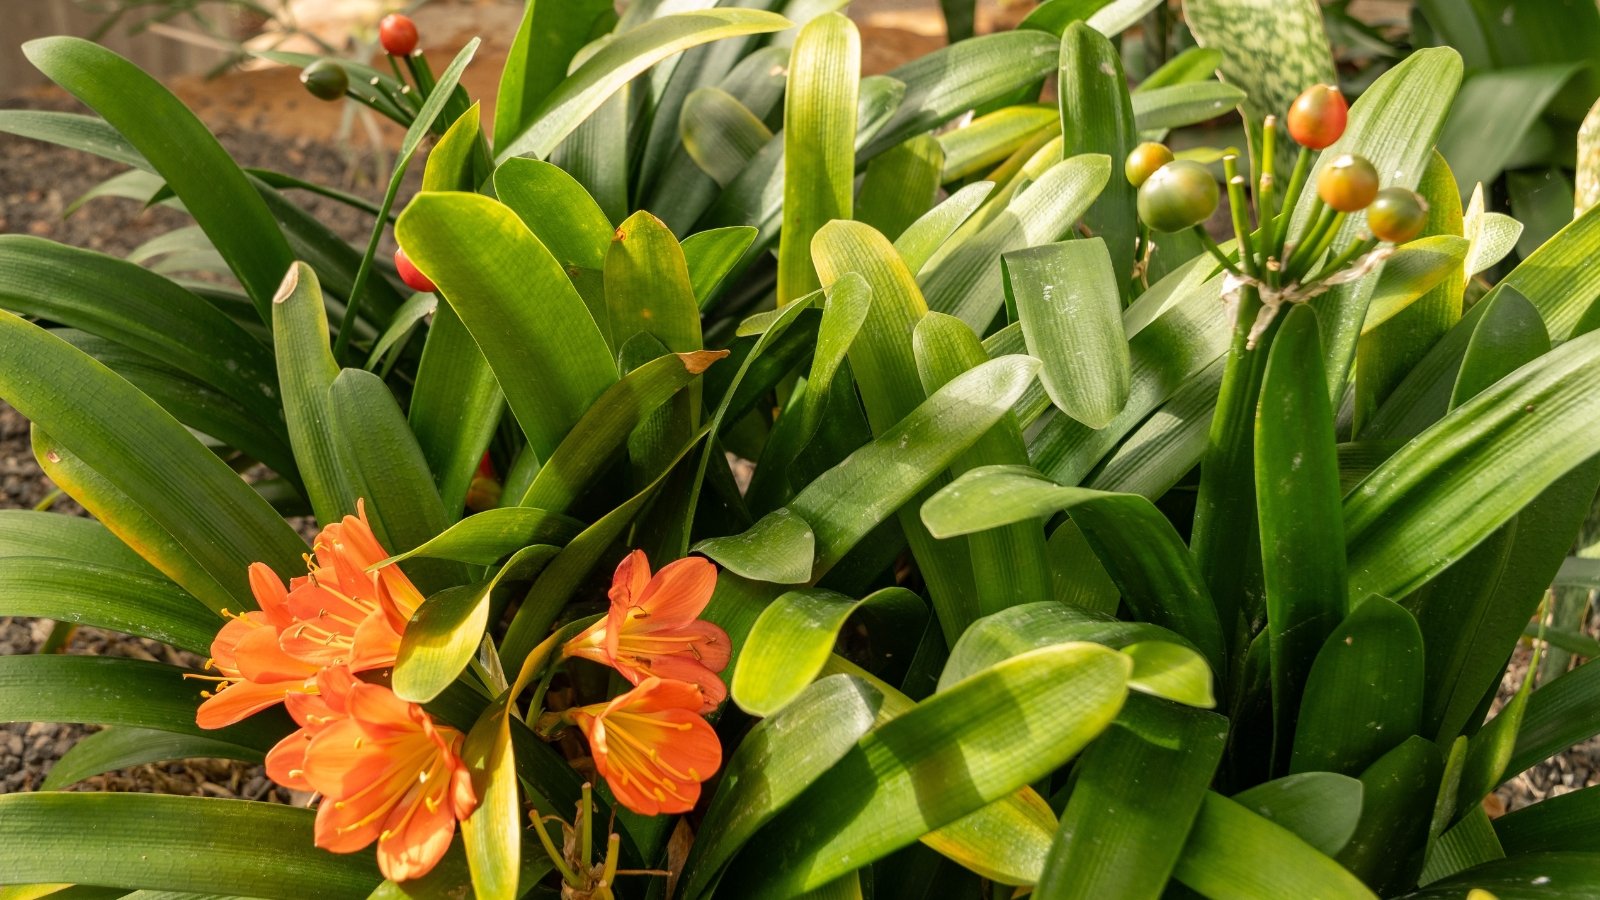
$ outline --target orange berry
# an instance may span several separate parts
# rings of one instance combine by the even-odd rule
[[[1139,187],[1136,206],[1139,217],[1148,227],[1161,232],[1176,232],[1205,221],[1218,208],[1219,190],[1215,179],[1206,167],[1194,161],[1178,160],[1161,167]]]
[[[1321,150],[1335,143],[1346,129],[1348,117],[1348,104],[1336,86],[1323,84],[1312,86],[1301,93],[1290,107],[1287,116],[1287,128],[1292,138],[1301,145],[1313,150]]]
[[[1125,177],[1135,187],[1141,186],[1157,171],[1175,158],[1171,150],[1163,144],[1155,142],[1146,142],[1140,144],[1130,153],[1125,162]]]
[[[1373,165],[1363,157],[1352,154],[1343,154],[1325,167],[1318,178],[1318,194],[1327,205],[1340,212],[1351,213],[1364,209],[1374,201],[1379,189],[1379,177]]]
[[[418,32],[414,21],[406,15],[396,13],[387,15],[379,22],[379,41],[388,55],[400,57],[410,56],[415,50],[418,43]]]

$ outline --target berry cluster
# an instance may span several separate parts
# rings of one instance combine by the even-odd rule
[[[1236,240],[1230,251],[1218,246],[1203,226],[1218,208],[1221,193],[1209,169],[1197,161],[1178,158],[1162,143],[1140,143],[1125,160],[1125,176],[1137,189],[1137,210],[1141,223],[1141,254],[1147,256],[1153,248],[1150,232],[1193,231],[1230,277],[1226,293],[1234,299],[1243,287],[1256,290],[1264,306],[1252,338],[1269,323],[1279,304],[1306,300],[1335,285],[1363,275],[1390,252],[1379,243],[1400,244],[1416,239],[1427,225],[1428,205],[1416,192],[1398,185],[1380,189],[1380,176],[1371,162],[1357,153],[1341,152],[1323,165],[1316,179],[1316,194],[1303,228],[1291,238],[1292,215],[1308,182],[1314,155],[1337,144],[1345,132],[1350,108],[1336,86],[1315,84],[1300,94],[1287,113],[1287,131],[1301,148],[1280,206],[1274,172],[1276,116],[1265,117],[1260,158],[1251,198],[1246,192],[1251,180],[1238,172],[1238,152],[1225,153],[1222,159]],[[1336,252],[1332,246],[1347,216],[1366,211],[1365,230]],[[1251,223],[1252,198],[1255,221]]]

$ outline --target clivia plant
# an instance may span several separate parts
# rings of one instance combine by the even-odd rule
[[[459,81],[476,41],[434,76],[413,25],[383,26],[388,70],[282,54],[316,95],[365,102],[407,128],[390,186],[378,205],[276,171],[240,169],[171,94],[112,52],[71,38],[30,42],[24,52],[95,115],[0,111],[0,129],[109,156],[131,166],[110,191],[185,210],[195,225],[167,238],[205,278],[14,234],[0,242],[0,396],[30,418],[39,465],[94,517],[0,512],[0,612],[115,629],[195,652],[198,666],[55,654],[0,658],[0,716],[105,725],[57,763],[42,791],[0,797],[0,880],[14,896],[168,892],[256,897],[1343,897],[1582,896],[1600,891],[1600,794],[1585,788],[1491,820],[1481,801],[1506,779],[1600,732],[1592,663],[1497,704],[1501,676],[1553,581],[1584,576],[1564,558],[1600,487],[1599,213],[1587,210],[1468,305],[1468,281],[1506,258],[1517,235],[1505,217],[1469,205],[1435,147],[1463,70],[1450,48],[1416,50],[1345,105],[1314,4],[1190,0],[1190,46],[1130,88],[1115,36],[1158,4],[1049,0],[1019,30],[964,40],[883,76],[860,77],[860,37],[848,18],[811,1],[680,4],[528,3],[487,130]],[[97,772],[188,756],[254,760],[314,808],[221,799],[59,791]],[[340,242],[294,201],[306,189],[366,210],[373,228],[363,247]],[[1187,127],[1241,107],[1243,148],[1211,148]],[[420,155],[423,191],[400,204],[400,180]],[[1225,195],[1231,238],[1206,228]],[[1259,66],[1262,33],[1282,45],[1272,67]]]

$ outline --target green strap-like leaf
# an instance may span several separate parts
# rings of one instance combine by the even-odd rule
[[[856,202],[855,217],[891,239],[897,239],[918,219],[930,211],[936,200],[946,159],[939,142],[931,136],[925,135],[913,138],[877,157],[868,164]]]
[[[111,566],[145,575],[155,576],[157,571],[98,521],[80,517],[32,510],[0,509],[0,559],[15,557],[44,557],[93,563],[97,565]]]
[[[965,631],[951,651],[938,680],[938,689],[943,690],[968,677],[1016,655],[1044,647],[1073,642],[1093,642],[1119,650],[1141,643],[1164,642],[1192,649],[1184,638],[1164,628],[1149,623],[1120,621],[1107,614],[1093,612],[1059,602],[1038,602],[1019,605],[980,619]]]
[[[863,151],[869,159],[916,134],[927,132],[960,114],[982,106],[1015,90],[1017,86],[1041,81],[1056,70],[1059,53],[1059,38],[1036,31],[1010,31],[975,38],[933,51],[892,70],[889,75],[906,86],[906,94],[898,110]]]
[[[248,179],[194,114],[156,80],[127,60],[92,42],[68,36],[29,41],[23,52],[38,69],[103,116],[160,173],[223,256],[253,300],[264,322],[270,320],[269,301],[293,257],[286,239]]]
[[[1433,803],[1439,791],[1444,765],[1440,749],[1428,740],[1414,734],[1366,768],[1359,776],[1363,786],[1362,813],[1354,837],[1335,859],[1384,896],[1393,896],[1396,891],[1415,883],[1422,861],[1421,852],[1428,838]]]
[[[781,306],[821,287],[808,249],[818,229],[831,220],[852,218],[855,165],[856,112],[859,95],[860,37],[855,25],[842,14],[832,13],[813,19],[796,37],[789,66],[789,83],[784,106],[785,165],[783,218],[778,261],[777,301]]]
[[[1370,593],[1405,596],[1462,556],[1563,475],[1600,451],[1600,435],[1584,424],[1600,383],[1600,335],[1590,334],[1572,340],[1492,385],[1401,449],[1351,492],[1344,505],[1352,598]]]
[[[734,863],[724,883],[750,897],[790,897],[823,884],[1009,794],[1071,758],[1110,723],[1126,697],[1127,658],[1097,645],[1080,644],[1041,649],[1013,658],[923,702],[863,736],[857,746],[793,802]],[[986,728],[1003,721],[1019,727]]]
[[[205,653],[221,624],[217,616],[171,581],[144,568],[130,570],[95,562],[8,554],[0,568],[0,615],[37,617],[100,627],[157,640],[191,652]]]
[[[693,381],[712,364],[726,355],[726,351],[700,351],[664,355],[633,370],[599,397],[539,471],[519,505],[562,512],[614,461],[631,433],[646,418]]]
[[[702,838],[697,840],[681,873],[682,897],[693,900],[701,896],[726,863],[745,842],[855,746],[858,740],[873,724],[883,697],[867,683],[846,675],[833,675],[808,685],[789,706],[761,722],[744,737],[723,768],[720,785],[711,800],[701,827]]]
[[[236,760],[260,764],[264,756],[261,750],[209,737],[123,726],[118,726],[90,734],[80,740],[52,766],[48,775],[38,788],[44,791],[58,790],[98,774],[154,762],[199,758]]]
[[[532,115],[547,95],[566,78],[570,61],[593,36],[599,26],[614,15],[614,6],[606,0],[529,0],[502,70],[495,105],[493,144],[497,150],[505,146],[531,123]]]
[[[1122,308],[1118,278],[1103,239],[1069,241],[1006,253],[1001,259],[1007,294],[1015,308],[1028,352],[1042,360],[1040,379],[1053,403],[1064,413],[1092,429],[1102,428],[1114,420],[1130,397],[1131,367],[1128,343],[1123,333]]]
[[[376,375],[357,369],[346,369],[335,378],[328,391],[328,408],[340,458],[358,494],[367,501],[367,516],[381,545],[387,548],[417,547],[441,533],[449,523],[426,461],[389,388]],[[405,568],[425,591],[460,581],[461,568],[454,564],[431,560],[413,562]]]
[[[1174,872],[1174,878],[1205,896],[1237,898],[1241,900],[1274,900],[1294,896],[1314,896],[1327,900],[1375,900],[1376,896],[1353,875],[1288,830],[1232,800],[1208,792]]]
[[[291,729],[286,716],[261,714],[223,729],[203,730],[196,723],[195,714],[201,700],[200,692],[208,683],[183,678],[188,669],[128,658],[73,655],[20,655],[0,657],[0,720],[11,722],[55,722],[120,725],[219,739],[264,753]]]
[[[1074,782],[1049,859],[1034,894],[1043,900],[1080,898],[1161,896],[1222,756],[1227,730],[1225,718],[1215,714],[1152,702],[1129,701],[1121,720],[1093,743],[1076,766]]]
[[[600,330],[560,264],[509,208],[483,196],[461,193],[422,194],[412,201],[397,223],[396,235],[410,257],[437,285],[483,351],[535,453],[546,459],[581,415],[617,377],[616,367]]]
[[[795,700],[824,667],[846,621],[858,608],[871,605],[924,610],[923,600],[904,588],[885,588],[858,601],[828,590],[814,588],[788,592],[775,599],[762,613],[746,636],[738,665],[730,678],[730,692],[740,707],[755,716],[771,716]]]
[[[916,276],[959,227],[968,220],[994,189],[993,182],[979,181],[961,188],[908,225],[894,241],[894,247],[911,273]]]
[[[1137,617],[1173,630],[1195,644],[1218,673],[1222,671],[1222,633],[1216,613],[1187,548],[1165,517],[1147,500],[1136,495],[1114,494],[1058,485],[1026,467],[989,466],[966,473],[924,504],[921,518],[936,536],[964,534],[1066,510],[1074,518]]]
[[[309,896],[361,900],[382,880],[370,853],[334,854],[314,848],[312,810],[246,801],[131,793],[20,793],[0,797],[0,879],[10,884],[88,882],[119,887],[300,900]]]
[[[354,514],[359,495],[350,473],[340,457],[329,391],[340,371],[332,352],[324,298],[314,271],[302,262],[293,263],[273,300],[272,321],[279,379],[290,439],[315,516],[324,526],[339,521],[343,516]]]
[[[207,573],[171,535],[110,482],[35,425],[30,434],[34,458],[48,478],[104,525],[112,539],[139,557],[141,562],[172,580],[216,613],[237,605],[234,594]],[[98,552],[90,559],[101,559],[121,565],[114,557],[102,555]]]
[[[449,518],[460,515],[473,477],[501,419],[506,403],[495,375],[473,337],[448,301],[437,304],[418,368],[407,419],[429,464]]]
[[[705,311],[716,298],[727,277],[738,264],[757,235],[758,229],[746,226],[733,226],[697,232],[683,239],[682,244],[690,279],[699,308]]]
[[[1334,856],[1344,848],[1356,831],[1362,807],[1363,786],[1357,778],[1327,772],[1310,772],[1287,776],[1261,784],[1233,796],[1232,800],[1289,830],[1323,854]]]
[[[1423,687],[1423,651],[1421,634],[1412,615],[1386,598],[1372,596],[1361,603],[1328,635],[1310,668],[1302,697],[1289,767],[1291,772],[1328,771],[1350,774],[1358,773],[1419,729]]]
[[[1104,35],[1083,22],[1075,22],[1063,31],[1059,75],[1059,126],[1064,139],[1062,155],[1065,159],[1085,153],[1104,154],[1114,161],[1124,161],[1138,143],[1139,135],[1135,123],[1135,112],[1118,48]],[[1126,178],[1112,176],[1104,181],[1104,189],[1084,214],[1084,224],[1103,239],[1111,275],[1109,286],[1120,299],[1129,284],[1134,261],[1134,246],[1137,227],[1135,212],[1135,188]],[[1099,331],[1098,326],[1085,325],[1084,331]],[[1093,290],[1103,290],[1106,285],[1097,281]]]
[[[1280,744],[1287,744],[1311,666],[1329,633],[1344,619],[1349,609],[1341,517],[1341,495],[1333,412],[1328,402],[1321,358],[1317,315],[1303,305],[1288,312],[1274,339],[1263,379],[1256,422],[1255,480],[1273,681],[1274,717]]]
[[[1600,733],[1600,688],[1600,667],[1588,662],[1556,679],[1532,693],[1517,734],[1515,748],[1503,771],[1507,777],[1519,774],[1551,756]]]
[[[1001,253],[1059,240],[1095,200],[1110,179],[1110,158],[1100,154],[1084,154],[1060,162],[1010,200],[1003,212],[987,223],[977,234],[934,259],[918,279],[931,309],[958,316],[976,331],[985,330],[1004,303],[1004,280],[1001,273]]]
[[[549,91],[536,107],[522,116],[527,125],[509,139],[496,134],[496,163],[518,156],[546,157],[567,135],[621,87],[659,61],[697,45],[726,38],[774,32],[789,27],[791,23],[781,16],[760,10],[716,9],[662,16],[620,35]]]
[[[217,389],[263,420],[270,429],[277,419],[277,381],[270,353],[254,337],[214,307],[162,277],[143,268],[112,257],[21,234],[0,235],[0,305],[13,312],[38,317],[87,332],[156,358]]]
[[[182,535],[182,545],[195,562],[230,593],[239,609],[255,607],[247,582],[247,567],[260,560],[284,574],[303,566],[304,543],[258,494],[153,401],[70,345],[13,315],[0,312],[0,342],[8,349],[0,358],[0,396],[132,500],[141,511],[170,535]],[[65,384],[76,385],[77,391],[62,391]]]
[[[1600,853],[1600,785],[1553,796],[1521,808],[1495,820],[1493,827],[1505,851],[1513,856],[1542,851],[1580,851]]]

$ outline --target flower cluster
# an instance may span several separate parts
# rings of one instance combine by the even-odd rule
[[[201,728],[221,728],[281,702],[300,727],[267,754],[267,772],[280,785],[322,795],[314,830],[316,846],[337,852],[354,852],[377,841],[377,858],[383,875],[397,881],[420,877],[435,866],[453,839],[456,822],[469,816],[477,804],[469,773],[459,754],[465,737],[457,730],[434,722],[421,707],[398,697],[386,686],[361,680],[357,674],[392,668],[406,624],[424,598],[398,567],[380,565],[387,557],[359,506],[357,514],[325,527],[315,541],[307,575],[293,578],[287,588],[264,563],[250,567],[250,584],[260,609],[231,617],[214,640],[209,666],[219,672],[196,715]]]
[[[681,813],[694,808],[702,784],[721,764],[721,747],[715,732],[703,717],[727,696],[719,675],[730,659],[728,636],[720,628],[699,618],[715,588],[717,569],[704,558],[692,557],[673,562],[652,575],[645,553],[636,550],[623,560],[614,574],[608,614],[566,644],[563,657],[589,659],[612,667],[635,687],[608,702],[565,710],[560,720],[579,727],[589,743],[597,771],[605,778],[618,802],[640,814]]]
[[[380,870],[395,882],[417,878],[431,870],[447,851],[457,826],[478,806],[470,771],[461,756],[464,734],[432,720],[422,707],[398,697],[386,684],[385,672],[394,666],[405,628],[424,598],[400,568],[383,563],[388,558],[359,505],[357,514],[325,527],[315,540],[306,575],[293,578],[287,586],[263,563],[251,566],[248,579],[260,609],[230,616],[212,644],[211,676],[195,676],[215,683],[196,713],[201,728],[221,728],[282,702],[299,728],[269,751],[266,772],[277,784],[322,796],[315,824],[315,845],[334,852],[355,852],[376,842]],[[596,767],[622,805],[645,815],[685,812],[695,806],[702,783],[721,766],[721,743],[704,717],[727,696],[719,674],[729,662],[729,639],[720,628],[698,619],[716,586],[716,568],[701,557],[678,560],[653,575],[643,552],[633,551],[616,570],[608,614],[566,643],[560,658],[583,658],[613,667],[635,687],[610,701],[566,710],[555,718],[580,729],[588,740]]]

